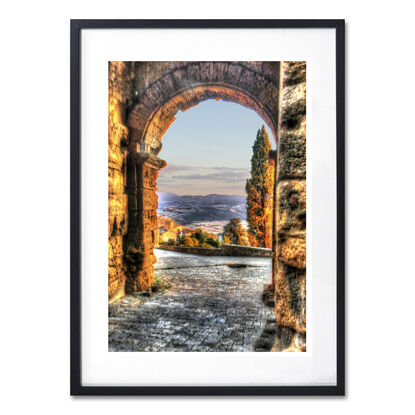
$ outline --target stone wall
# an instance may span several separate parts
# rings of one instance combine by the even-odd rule
[[[127,231],[128,214],[127,209],[127,196],[125,192],[125,185],[126,165],[125,160],[127,151],[126,146],[128,139],[128,129],[126,125],[126,108],[128,99],[131,93],[129,82],[129,65],[123,62],[109,62],[109,92],[108,103],[109,107],[108,142],[108,262],[108,297],[112,297],[123,294],[125,279],[123,253],[123,238]]]
[[[306,66],[305,62],[282,62],[281,69],[280,112],[278,143],[278,155],[276,177],[277,188],[275,216],[276,228],[276,253],[274,274],[275,306],[277,326],[277,338],[273,351],[305,351],[306,343]]]
[[[183,253],[196,255],[207,256],[223,256],[222,250],[219,248],[210,248],[196,247],[174,246],[165,245],[161,245],[157,248],[159,249]]]
[[[222,244],[222,248],[212,248],[194,247],[176,246],[162,245],[158,247],[160,249],[179,252],[198,255],[207,256],[238,256],[257,257],[272,258],[272,250],[270,249],[236,245],[228,244]]]
[[[257,257],[272,258],[272,249],[255,247],[237,245],[229,244],[222,244],[222,251],[224,256],[244,256]]]

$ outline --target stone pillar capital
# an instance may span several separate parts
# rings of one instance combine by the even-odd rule
[[[160,169],[164,168],[167,164],[166,161],[165,161],[150,153],[146,152],[140,152],[138,153],[137,162],[140,164],[145,164],[147,168],[148,167],[155,169]]]

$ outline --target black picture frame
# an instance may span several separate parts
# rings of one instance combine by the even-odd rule
[[[345,20],[339,20],[71,20],[70,27],[70,98],[71,102],[70,125],[70,148],[71,228],[71,247],[70,298],[71,302],[70,323],[70,395],[112,395],[125,396],[129,395],[200,396],[208,395],[223,396],[244,396],[248,395],[263,396],[271,395],[304,396],[316,395],[325,396],[345,396]],[[81,209],[81,160],[80,156],[81,140],[81,70],[80,66],[81,42],[81,31],[87,29],[267,29],[297,29],[328,28],[335,29],[336,37],[336,83],[337,179],[337,356],[337,384],[333,386],[180,386],[147,386],[143,387],[105,386],[83,386],[81,382]]]

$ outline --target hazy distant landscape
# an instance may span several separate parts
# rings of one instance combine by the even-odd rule
[[[168,193],[158,192],[159,200],[158,215],[171,218],[179,224],[194,227],[200,227],[206,231],[216,233],[221,233],[225,224],[232,218],[238,217],[245,222],[246,216],[246,196],[213,194],[205,195],[177,195],[173,193]]]

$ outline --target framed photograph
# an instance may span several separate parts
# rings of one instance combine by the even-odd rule
[[[71,20],[71,395],[345,395],[345,133],[344,129],[345,51],[344,20]]]

